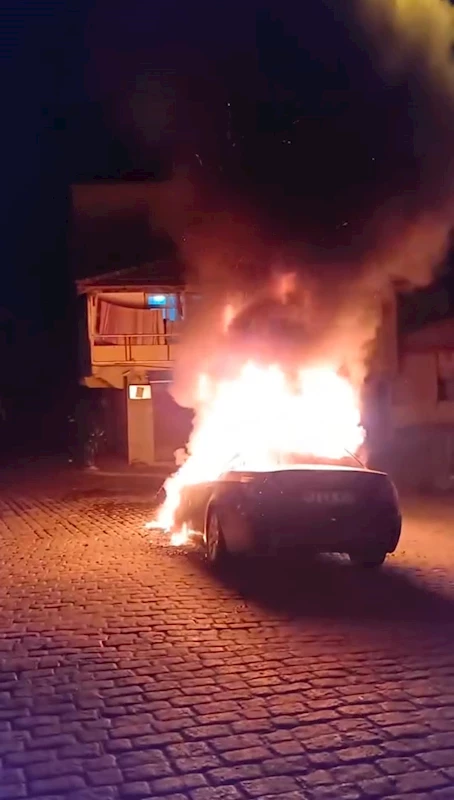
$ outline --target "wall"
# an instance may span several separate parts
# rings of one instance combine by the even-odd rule
[[[395,384],[393,404],[393,415],[395,427],[399,428],[408,426],[421,425],[441,425],[454,424],[454,402],[438,401],[438,381],[437,352],[404,353],[401,360],[401,369]]]
[[[126,392],[122,389],[116,389],[114,390],[106,390],[104,394],[105,398],[105,419],[107,451],[108,455],[117,457],[126,461],[128,449],[127,432]]]
[[[400,371],[395,383],[393,403],[395,422],[397,426],[412,425],[430,421],[430,416],[436,412],[437,400],[437,383],[436,356],[432,353],[404,353],[401,358]]]
[[[89,319],[87,303],[87,296],[78,296],[77,301],[78,348],[78,356],[79,378],[85,378],[91,374],[91,354],[89,332]]]
[[[388,295],[383,304],[383,311],[382,322],[377,333],[373,363],[373,369],[375,373],[392,377],[396,376],[399,370],[398,349],[397,318],[397,312],[396,293],[391,285]]]
[[[390,453],[387,469],[396,481],[400,488],[419,490],[446,490],[454,487],[454,425],[443,425],[438,423],[434,425],[413,425],[400,428],[395,431],[392,451]]]
[[[119,183],[72,185],[72,210],[69,240],[72,271],[75,278],[86,277],[113,270],[127,268],[137,264],[152,261],[156,245],[151,236],[151,215],[148,198],[150,184],[144,183]]]
[[[173,462],[175,449],[185,446],[189,437],[192,425],[192,412],[177,405],[170,393],[171,384],[161,383],[154,383],[152,387],[152,392],[154,415],[155,456],[157,461]]]
[[[414,332],[403,339],[399,373],[394,383],[393,412],[394,438],[390,455],[391,471],[400,485],[417,489],[446,489],[454,487],[454,402],[440,399],[439,387],[441,377],[439,359],[440,353],[450,353],[454,351],[454,320],[444,320]]]

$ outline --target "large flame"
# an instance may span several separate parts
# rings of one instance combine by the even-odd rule
[[[236,377],[217,381],[205,376],[200,377],[197,421],[188,446],[188,456],[177,472],[165,482],[166,498],[155,519],[149,526],[173,532],[172,543],[182,544],[186,537],[186,531],[174,531],[175,516],[180,503],[181,493],[185,487],[215,480],[230,470],[271,470],[279,465],[316,458],[335,461],[357,452],[364,440],[364,432],[361,426],[358,397],[352,385],[332,368],[326,366],[302,369],[291,379],[277,366],[262,366],[247,362]]]

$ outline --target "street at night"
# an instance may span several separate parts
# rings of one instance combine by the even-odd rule
[[[454,0],[232,0],[225,2],[14,0],[3,9],[0,52],[5,66],[0,356],[0,800],[454,800]]]
[[[171,548],[162,534],[145,531],[153,494],[123,486],[122,493],[100,478],[46,474],[44,469],[27,477],[21,472],[4,476],[1,494],[0,634],[0,799],[29,798],[40,800],[106,800],[165,797],[169,800],[228,800],[278,798],[282,800],[352,800],[369,797],[447,800],[454,797],[454,501],[444,497],[404,501],[404,529],[397,553],[377,572],[362,571],[333,558],[272,569],[271,565],[242,566],[217,577],[196,550]]]

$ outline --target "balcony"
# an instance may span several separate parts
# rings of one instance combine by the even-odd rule
[[[182,324],[182,299],[178,293],[156,293],[129,291],[111,293],[103,292],[87,296],[87,329],[92,371],[99,373],[99,369],[126,366],[171,368],[175,360]]]
[[[109,335],[91,335],[90,340],[91,360],[92,366],[102,366],[129,365],[134,364],[138,366],[171,366],[175,360],[178,344],[179,335],[176,329],[180,327],[178,323],[171,323],[172,331],[163,333],[153,334]]]

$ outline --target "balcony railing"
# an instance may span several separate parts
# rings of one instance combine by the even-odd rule
[[[170,362],[175,360],[179,337],[177,333],[154,334],[108,335],[92,335],[91,340],[91,358],[93,364],[116,364]]]

